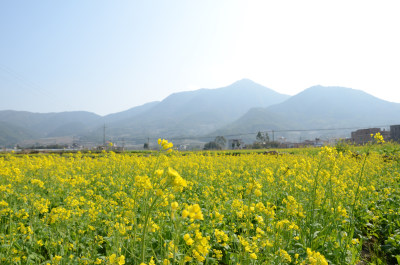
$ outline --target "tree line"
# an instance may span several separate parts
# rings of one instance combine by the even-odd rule
[[[268,132],[263,132],[259,131],[256,136],[256,140],[251,144],[241,146],[241,143],[235,143],[235,146],[231,147],[234,149],[237,148],[244,149],[242,148],[251,149],[258,149],[271,148],[275,148],[279,147],[279,142],[275,141],[271,141]],[[227,142],[224,136],[217,136],[214,140],[209,142],[205,144],[203,149],[206,150],[221,150],[225,148],[226,146],[226,142]]]

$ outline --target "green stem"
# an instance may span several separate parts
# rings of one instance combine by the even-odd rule
[[[146,241],[145,243],[147,232],[147,227],[149,219],[150,213],[151,215],[152,210],[156,203],[159,197],[156,197],[152,203],[147,213],[146,212],[144,227],[143,225],[143,230],[141,239],[142,245],[141,258],[141,262],[144,263],[145,257]]]
[[[316,174],[315,172],[313,191],[311,201],[311,208],[310,215],[312,215],[308,218],[306,219],[309,219],[308,225],[309,229],[309,232],[307,246],[311,248],[312,250],[312,245],[313,229],[313,225],[315,213],[315,201],[317,188],[318,182],[318,176],[321,168],[322,160],[323,157],[321,156],[317,170]]]
[[[354,196],[353,204],[351,205],[350,212],[350,233],[347,237],[345,246],[342,252],[342,261],[344,258],[346,245],[348,245],[351,238],[352,240],[355,228],[355,215],[354,217],[355,207],[359,191],[360,186],[362,181],[362,178],[365,167],[366,161],[369,154],[367,151],[367,154],[365,156],[362,166],[358,179],[356,192]]]
[[[152,203],[145,216],[145,219],[142,233],[141,240],[142,247],[141,252],[141,262],[144,263],[145,257],[146,241],[147,229],[149,217],[151,213],[153,208],[157,201],[159,197],[156,197]],[[157,155],[157,159],[155,164],[151,173],[152,173],[151,176],[154,176],[155,172],[158,167],[160,158],[160,156],[162,149],[160,149]],[[145,204],[147,204],[147,200],[145,200]]]

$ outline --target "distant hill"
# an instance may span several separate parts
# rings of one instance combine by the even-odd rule
[[[382,124],[389,124],[398,123],[400,118],[400,103],[394,103],[379,99],[362,91],[343,87],[333,87],[315,86],[305,90],[282,103],[268,108],[271,111],[289,116],[293,119],[299,119],[306,128],[314,127],[317,123],[319,128],[325,128],[334,126],[370,126]]]
[[[294,119],[288,119],[286,115],[282,115],[269,111],[268,108],[252,108],[246,113],[237,120],[211,133],[210,135],[235,135],[246,134],[260,131],[279,130],[283,130],[296,128],[300,128],[303,126]]]
[[[122,120],[131,118],[141,114],[146,111],[147,111],[155,106],[160,102],[158,101],[153,101],[155,102],[150,102],[142,105],[140,106],[134,107],[125,111],[120,112],[107,115],[102,118],[101,122],[105,123],[114,122],[112,123],[117,122]]]
[[[35,113],[24,111],[17,111],[7,110],[5,111],[0,111],[0,140],[0,145],[7,145],[24,140],[49,137],[68,136],[79,135],[95,124],[102,117],[93,113],[81,111],[54,113]],[[17,132],[12,135],[12,141],[6,139],[11,139],[9,133],[12,132]]]
[[[229,86],[217,89],[201,89],[194,91],[175,93],[169,96],[146,111],[144,111],[138,115],[117,121],[109,123],[109,129],[113,135],[123,137],[136,136],[155,137],[185,136],[202,135],[208,133],[238,118],[252,107],[266,107],[286,100],[290,96],[281,94],[247,79],[243,79],[234,83]]]
[[[38,138],[72,136],[78,136],[89,141],[98,142],[102,137],[104,124],[106,125],[107,136],[114,139],[127,138],[125,139],[152,137],[195,136],[200,136],[211,132],[237,119],[251,108],[258,107],[265,107],[282,102],[290,97],[287,95],[281,94],[247,79],[243,79],[223,88],[211,89],[202,89],[172,94],[160,102],[151,102],[125,111],[107,115],[103,117],[89,112],[34,113],[23,111],[0,111],[0,128],[5,140],[1,141],[0,145],[8,144],[9,136],[5,137],[6,132],[17,130],[21,133],[15,135],[12,142],[18,142],[18,139],[23,140]]]
[[[231,134],[262,131],[269,130],[281,130],[285,131],[294,130],[301,130],[341,128],[369,127],[374,126],[396,124],[400,124],[400,104],[382,100],[372,96],[362,91],[349,88],[339,87],[333,87],[313,86],[279,104],[260,109],[252,109],[240,118],[232,123],[214,132],[214,134]]]
[[[6,122],[0,121],[0,146],[10,147],[14,147],[18,142],[29,139],[34,139],[32,138],[38,137],[38,135],[26,129]]]
[[[152,138],[191,137],[213,137],[217,135],[247,135],[248,140],[254,141],[254,135],[248,136],[259,131],[276,131],[276,137],[296,138],[308,138],[324,136],[349,136],[350,130],[323,132],[323,129],[340,128],[370,127],[380,125],[400,124],[400,104],[382,100],[361,91],[342,87],[329,87],[317,86],[311,87],[292,97],[281,94],[247,79],[243,79],[225,87],[214,89],[202,89],[172,94],[160,102],[151,102],[125,111],[107,115],[102,117],[93,113],[81,111],[54,113],[34,113],[23,111],[0,111],[0,146],[11,146],[22,141],[43,138],[65,137],[78,136],[81,140],[99,144],[103,138],[104,125],[106,125],[107,139],[141,143],[148,137]]]

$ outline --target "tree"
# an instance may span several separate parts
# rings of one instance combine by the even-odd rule
[[[265,132],[265,134],[259,131],[257,134],[256,138],[258,142],[259,143],[263,145],[268,145],[266,144],[270,141],[269,136],[267,132]]]
[[[271,141],[267,132],[264,133],[259,131],[256,136],[256,141],[250,146],[254,149],[269,148],[275,148],[279,147],[279,142],[275,141]]]
[[[205,144],[203,149],[206,150],[220,150],[221,148],[215,141],[211,141]]]
[[[224,148],[226,143],[226,139],[222,136],[217,136],[214,141],[211,141],[205,144],[203,149],[206,150],[220,150]]]
[[[215,143],[221,147],[222,150],[224,146],[225,148],[226,143],[226,140],[224,136],[217,136],[214,141]]]

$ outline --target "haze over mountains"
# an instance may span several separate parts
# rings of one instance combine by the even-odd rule
[[[400,104],[386,101],[379,99],[359,90],[341,87],[333,87],[313,86],[279,104],[272,105],[266,108],[254,108],[250,110],[238,120],[218,130],[217,134],[229,134],[235,132],[252,132],[268,128],[271,130],[301,130],[343,128],[368,127],[373,126],[396,124],[400,123]]]
[[[290,97],[288,95],[284,95],[245,79],[234,83],[227,87],[216,89],[200,89],[195,91],[175,93],[169,96],[157,104],[153,104],[151,108],[140,114],[116,121],[109,124],[112,135],[123,137],[135,137],[146,136],[150,137],[165,136],[197,136],[209,133],[235,120],[244,114],[252,107],[265,107],[282,102]]]
[[[160,102],[152,102],[121,112],[104,116],[84,111],[53,113],[34,113],[23,111],[0,111],[0,146],[7,146],[11,147],[25,140],[51,137],[72,136],[101,144],[103,137],[103,127],[105,123],[107,130],[107,140],[114,140],[123,139],[128,140],[149,138],[188,137],[226,135],[237,135],[253,132],[271,130],[301,130],[330,128],[361,127],[396,124],[400,124],[400,104],[382,100],[361,91],[348,88],[313,86],[294,96],[281,94],[247,79],[243,79],[223,88],[213,89],[201,89],[193,91],[174,93]]]

